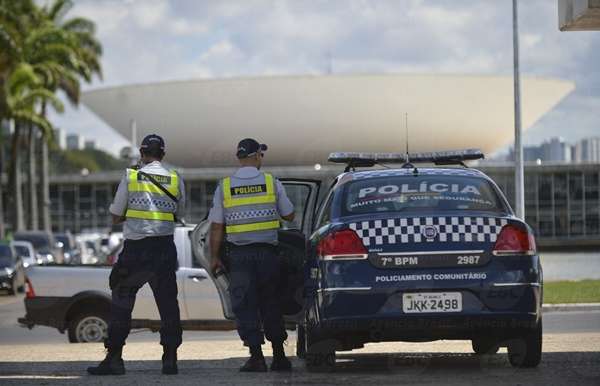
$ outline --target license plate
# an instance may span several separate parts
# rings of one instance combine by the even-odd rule
[[[403,312],[408,313],[437,313],[458,312],[462,311],[462,294],[459,292],[430,292],[426,293],[407,293],[403,294]]]

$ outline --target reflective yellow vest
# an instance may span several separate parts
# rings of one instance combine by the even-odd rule
[[[230,177],[225,178],[222,182],[223,202],[227,239],[234,242],[239,238],[235,235],[244,234],[239,236],[247,240],[251,235],[248,234],[253,232],[276,231],[280,226],[279,216],[277,210],[277,198],[275,181],[271,174],[264,173],[264,182],[255,180],[253,184],[232,187],[232,182]]]
[[[177,209],[177,204],[152,182],[145,178],[134,169],[128,169],[128,208],[126,212],[125,217],[129,219],[136,219],[174,222]],[[151,174],[152,177],[160,183],[173,195],[177,197],[179,193],[179,187],[178,176],[176,172],[171,171],[169,176]]]

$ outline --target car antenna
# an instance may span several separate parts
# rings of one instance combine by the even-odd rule
[[[417,169],[414,165],[410,163],[409,148],[409,140],[408,119],[408,114],[409,113],[405,112],[405,134],[406,152],[405,156],[406,160],[402,167],[403,168],[413,168],[413,174],[415,175],[419,174]]]

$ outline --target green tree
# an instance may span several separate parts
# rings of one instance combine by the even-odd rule
[[[15,194],[11,195],[16,201],[13,207],[17,213],[22,213],[20,166],[21,161],[18,150],[23,144],[23,129],[28,128],[30,213],[30,226],[36,228],[38,223],[37,212],[36,165],[35,156],[38,131],[42,139],[40,155],[41,173],[39,192],[41,198],[43,225],[44,229],[50,230],[48,171],[48,144],[52,139],[52,127],[46,119],[46,107],[48,103],[58,108],[57,100],[54,96],[57,90],[63,90],[69,101],[75,105],[79,104],[80,90],[80,79],[90,82],[94,74],[101,75],[99,60],[101,53],[101,46],[94,36],[96,26],[90,21],[83,18],[64,19],[65,14],[71,9],[73,2],[66,0],[57,0],[40,8],[31,0],[0,0],[0,87],[0,119],[13,119],[14,112],[5,101],[11,98],[6,89],[7,79],[19,68],[26,64],[27,70],[33,73],[27,78],[31,82],[28,90],[36,89],[33,99],[26,99],[32,103],[28,108],[32,114],[15,119],[15,126],[11,150],[11,185]],[[15,216],[15,225],[22,226],[21,216]]]
[[[46,71],[46,86],[53,90],[61,89],[73,105],[78,105],[80,101],[80,78],[89,84],[94,74],[101,78],[102,74],[99,59],[102,53],[102,46],[95,37],[96,28],[94,23],[87,19],[78,17],[65,20],[65,16],[73,6],[73,2],[69,0],[55,0],[51,5],[42,7],[43,19],[51,22],[62,34],[62,53],[57,60],[50,61],[51,65],[47,62],[39,67]],[[50,230],[49,167],[48,163],[49,155],[48,145],[52,140],[52,132],[42,132],[41,150],[40,154],[41,174],[39,195],[42,202],[42,223],[44,229]],[[42,115],[46,116],[46,105],[42,104]]]
[[[26,126],[31,128],[38,127],[44,132],[52,132],[52,126],[40,111],[41,106],[49,102],[60,112],[63,108],[62,103],[56,98],[52,90],[45,86],[41,64],[66,54],[56,43],[61,41],[61,34],[59,29],[53,27],[51,23],[38,23],[40,11],[32,0],[0,0],[0,121],[10,121],[14,128],[11,141],[9,180],[11,191],[11,207],[14,211],[13,222],[13,230],[24,228],[22,193],[21,147],[23,140],[22,130]]]

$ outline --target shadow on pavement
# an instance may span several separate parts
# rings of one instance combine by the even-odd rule
[[[88,376],[84,369],[97,363],[84,361],[52,362],[0,362],[0,384],[38,384],[48,385],[63,384],[104,384],[108,385],[155,384],[243,384],[252,385],[275,384],[306,384],[311,385],[334,384],[355,385],[374,384],[442,384],[446,385],[470,383],[493,384],[515,383],[536,385],[559,384],[600,385],[600,352],[557,352],[544,354],[540,367],[533,369],[516,369],[511,367],[505,354],[478,356],[471,354],[433,353],[359,354],[339,354],[335,371],[328,373],[308,373],[302,360],[293,358],[294,371],[290,373],[242,374],[237,371],[246,358],[230,358],[222,360],[183,360],[179,362],[180,374],[175,376],[164,376],[160,374],[161,361],[126,361],[127,374],[123,376],[96,377]]]

